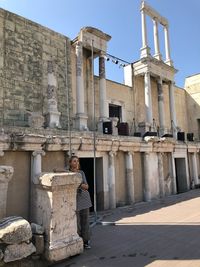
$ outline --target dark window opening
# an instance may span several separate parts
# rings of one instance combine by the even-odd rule
[[[110,119],[112,117],[117,117],[119,119],[118,123],[122,122],[122,110],[121,106],[112,104],[109,104],[109,115]]]

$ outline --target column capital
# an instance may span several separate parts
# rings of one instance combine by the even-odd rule
[[[1,167],[0,165],[0,183],[8,183],[12,178],[14,171],[13,167],[11,166],[6,166],[2,165]]]
[[[76,47],[82,47],[83,46],[82,41],[77,41],[76,43]]]
[[[99,56],[100,57],[101,57],[105,58],[106,54],[104,51],[100,51]]]
[[[134,156],[134,152],[132,151],[128,151],[126,152],[128,156]]]
[[[158,82],[156,83],[163,84],[163,79],[160,75],[159,77],[157,77],[156,81]]]
[[[108,153],[110,157],[112,157],[116,156],[117,152],[115,151],[109,151],[109,153]]]
[[[32,152],[32,156],[35,157],[38,155],[45,156],[46,155],[45,151],[41,150],[37,150],[39,151],[34,151]]]
[[[148,70],[144,72],[144,75],[150,75],[151,74],[150,70]]]
[[[164,27],[164,29],[168,30],[169,28],[169,24],[166,24],[162,27]]]

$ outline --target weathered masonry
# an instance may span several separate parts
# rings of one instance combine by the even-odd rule
[[[0,138],[0,164],[14,167],[13,177],[8,185],[8,196],[6,204],[6,216],[15,215],[22,216],[27,219],[31,219],[31,186],[34,181],[34,177],[42,172],[50,172],[56,167],[64,167],[71,152],[79,156],[82,168],[85,172],[90,186],[91,196],[94,192],[93,167],[93,136],[94,125],[93,94],[95,90],[96,158],[97,180],[96,186],[97,202],[97,209],[102,210],[137,202],[146,201],[186,191],[195,186],[199,186],[200,162],[199,151],[200,146],[198,129],[197,125],[199,105],[196,101],[195,112],[195,119],[192,115],[194,107],[192,102],[194,90],[188,85],[191,79],[187,79],[187,91],[176,86],[174,82],[174,77],[177,71],[172,61],[170,50],[168,21],[143,1],[141,5],[142,39],[141,55],[138,61],[124,67],[125,77],[125,84],[120,84],[106,79],[107,42],[111,39],[110,35],[91,27],[82,28],[77,37],[73,40],[33,22],[4,10],[0,9],[0,121],[1,125]],[[150,54],[147,37],[146,15],[153,19],[154,45],[155,55]],[[160,52],[158,27],[163,27],[165,39],[165,58]],[[93,58],[99,58],[99,76],[93,76]]]

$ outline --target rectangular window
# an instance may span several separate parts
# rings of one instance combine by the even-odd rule
[[[118,105],[110,104],[109,105],[109,115],[110,119],[112,117],[116,117],[120,120],[118,121],[119,123],[122,122],[122,107]]]

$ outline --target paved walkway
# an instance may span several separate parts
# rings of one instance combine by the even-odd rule
[[[97,225],[92,228],[92,250],[87,250],[81,255],[73,257],[62,263],[52,265],[55,267],[116,267],[140,267],[144,266],[155,267],[200,267],[200,190],[198,189],[186,193],[168,197],[162,200],[157,200],[150,203],[142,203],[123,208],[119,208],[104,214],[103,221],[103,225]]]

